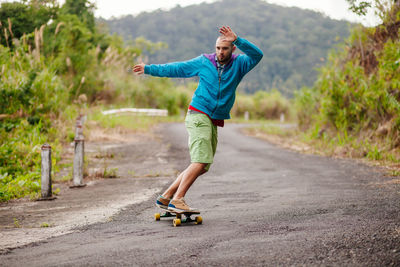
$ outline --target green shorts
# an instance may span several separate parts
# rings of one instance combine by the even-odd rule
[[[192,113],[188,112],[185,121],[185,125],[189,135],[189,139],[188,143],[191,160],[192,163],[196,162],[203,163],[208,163],[205,169],[208,170],[213,162],[214,154],[215,156],[218,140],[217,126],[214,125],[207,115],[200,113]]]

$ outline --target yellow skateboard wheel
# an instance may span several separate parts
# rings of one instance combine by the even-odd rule
[[[173,222],[173,226],[176,227],[180,225],[181,225],[181,219],[174,219]]]
[[[161,217],[160,213],[155,213],[154,216],[156,221],[160,220],[160,215]]]
[[[195,224],[202,224],[202,217],[200,216],[196,216],[195,219],[196,223],[195,221]]]

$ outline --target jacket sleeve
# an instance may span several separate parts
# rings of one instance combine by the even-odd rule
[[[256,46],[250,42],[245,39],[238,36],[236,40],[233,42],[239,49],[245,53],[245,55],[241,55],[239,58],[241,59],[242,63],[241,69],[244,75],[248,72],[253,68],[259,63],[263,56],[263,52]]]
[[[156,65],[157,64],[147,65],[145,67],[145,74],[160,77],[182,78],[186,78],[190,77],[197,76],[200,69],[201,61],[201,56],[192,59],[187,61],[180,62],[176,62]]]

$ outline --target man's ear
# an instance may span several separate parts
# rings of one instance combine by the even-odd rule
[[[233,44],[232,51],[233,52],[234,52],[236,48],[235,44],[234,46]]]

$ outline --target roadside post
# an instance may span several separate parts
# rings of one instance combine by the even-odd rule
[[[283,123],[285,122],[285,115],[286,114],[282,113],[280,115],[280,122]]]
[[[82,120],[80,120],[84,117],[81,115],[77,117],[76,124],[75,134],[74,145],[74,151],[73,172],[73,185],[69,187],[73,188],[78,187],[83,187],[87,185],[83,183],[83,179],[84,157],[84,138],[83,133]]]
[[[52,196],[52,190],[51,171],[52,167],[51,154],[51,146],[47,143],[41,146],[41,198],[38,200],[52,200],[56,198]]]
[[[249,120],[249,112],[247,111],[245,111],[244,116],[244,120],[247,121]]]

